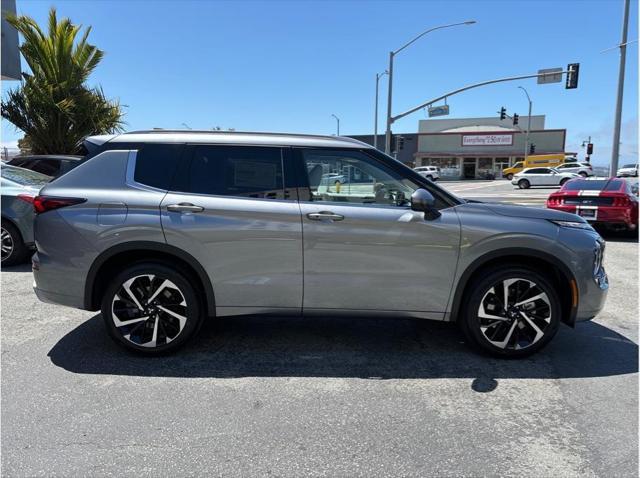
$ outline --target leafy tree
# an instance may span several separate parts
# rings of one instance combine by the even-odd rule
[[[92,28],[87,28],[77,41],[82,26],[72,24],[68,17],[58,21],[55,8],[49,11],[48,30],[46,35],[33,19],[27,16],[9,16],[6,20],[21,33],[24,40],[19,49],[32,72],[22,74],[23,78],[20,87],[9,91],[1,104],[1,115],[25,133],[25,143],[30,144],[33,154],[71,154],[79,151],[81,140],[88,135],[113,133],[123,130],[123,113],[118,101],[108,100],[100,87],[88,87],[85,82],[104,56],[103,52],[86,41]]]

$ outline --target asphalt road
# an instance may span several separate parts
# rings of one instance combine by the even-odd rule
[[[619,237],[609,237],[605,264],[610,276],[611,290],[605,311],[593,322],[581,324],[574,330],[563,326],[554,341],[540,354],[522,361],[497,360],[474,354],[465,346],[453,325],[417,320],[240,318],[210,323],[195,342],[175,356],[151,359],[141,358],[122,351],[107,338],[100,315],[39,303],[31,291],[32,276],[27,265],[2,271],[1,337],[2,367],[2,476],[374,476],[638,476],[638,243]],[[466,193],[493,194],[479,182],[458,184]]]

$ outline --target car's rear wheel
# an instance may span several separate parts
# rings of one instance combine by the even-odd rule
[[[183,345],[197,329],[202,320],[203,309],[196,293],[196,288],[188,276],[172,268],[156,263],[139,263],[128,268],[112,279],[102,299],[102,314],[109,334],[117,343],[132,351],[151,355],[171,352]]]
[[[2,266],[12,266],[24,262],[28,255],[29,250],[24,243],[21,235],[19,231],[13,224],[6,220],[2,220],[0,233],[1,245],[1,262]]]
[[[560,301],[555,289],[546,276],[536,271],[521,267],[506,267],[481,276],[471,284],[459,322],[462,330],[468,342],[478,350],[500,357],[523,357],[538,351],[548,343],[556,333],[560,324],[561,308]]]
[[[584,178],[588,177],[588,174],[586,172],[582,171],[582,172],[577,173]]]
[[[526,189],[530,188],[530,182],[526,179],[521,179],[518,183],[519,188],[522,189]]]
[[[513,178],[513,174],[511,173],[510,173],[509,174],[508,173],[506,177],[510,182]]]

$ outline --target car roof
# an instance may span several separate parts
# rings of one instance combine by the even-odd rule
[[[146,130],[142,131],[134,131],[112,136],[92,136],[85,139],[93,144],[116,143],[186,143],[252,145],[283,146],[303,146],[320,147],[372,149],[372,146],[352,138],[339,136],[329,136],[304,134],[254,132],[216,131],[177,130]]]

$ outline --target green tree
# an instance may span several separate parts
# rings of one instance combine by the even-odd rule
[[[78,152],[82,139],[89,135],[114,133],[123,130],[123,112],[118,101],[108,100],[100,87],[88,87],[85,82],[104,56],[103,52],[86,41],[92,28],[87,27],[81,37],[77,39],[82,26],[72,24],[68,17],[58,21],[55,8],[49,11],[48,30],[46,35],[34,20],[27,16],[11,16],[6,20],[22,34],[24,40],[20,50],[31,72],[23,74],[23,80],[18,88],[8,91],[1,104],[1,115],[25,133],[25,142],[30,145],[34,154],[70,154]]]

